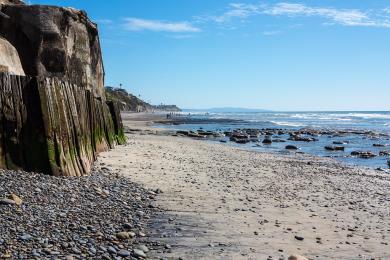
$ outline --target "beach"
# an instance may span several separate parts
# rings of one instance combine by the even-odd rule
[[[315,157],[303,154],[283,155],[252,151],[210,142],[175,136],[169,131],[153,127],[152,121],[159,120],[159,116],[151,114],[122,114],[126,131],[127,143],[99,156],[96,166],[109,168],[113,172],[128,177],[133,182],[139,184],[146,189],[162,191],[154,199],[153,206],[159,209],[159,213],[149,219],[146,240],[161,246],[149,253],[150,258],[187,259],[287,259],[292,255],[300,255],[312,259],[390,259],[390,247],[388,239],[390,231],[390,176],[370,169],[347,166],[332,159]]]

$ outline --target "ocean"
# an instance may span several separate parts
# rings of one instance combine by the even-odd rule
[[[259,151],[265,151],[277,153],[290,153],[284,148],[290,144],[300,147],[298,151],[312,155],[334,158],[350,165],[357,165],[375,168],[389,169],[388,160],[390,160],[390,156],[384,154],[390,154],[390,111],[366,112],[265,112],[229,112],[215,113],[203,111],[201,112],[183,112],[173,118],[181,118],[175,125],[162,125],[162,127],[172,129],[196,131],[200,129],[207,131],[213,131],[221,132],[247,128],[256,129],[282,129],[289,132],[296,131],[303,129],[309,129],[325,131],[330,130],[331,133],[316,135],[316,142],[304,142],[288,140],[288,133],[277,136],[287,142],[274,142],[271,144],[262,144],[262,137],[259,138],[259,143],[253,143],[239,144],[232,142],[227,138],[221,140],[221,138],[207,139],[211,141],[226,141],[228,145],[238,146]],[[369,151],[377,156],[367,159],[350,155],[354,151]],[[324,149],[325,146],[334,145],[333,142],[339,143],[343,143],[344,151],[331,151]]]

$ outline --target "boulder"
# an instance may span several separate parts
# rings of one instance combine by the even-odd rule
[[[287,139],[293,141],[306,142],[310,142],[319,141],[315,138],[311,137],[307,137],[299,135],[291,135],[290,138]]]
[[[293,145],[287,145],[285,148],[285,149],[290,150],[298,150],[299,148],[297,146]]]
[[[377,156],[377,155],[369,151],[355,151],[351,152],[351,155],[354,156],[361,158],[366,159],[372,158]]]
[[[389,146],[387,144],[375,143],[372,145],[375,147],[384,147]]]
[[[379,154],[381,156],[390,156],[390,151],[383,150],[385,151],[380,151]]]
[[[19,55],[25,74],[31,76],[56,77],[65,78],[70,84],[76,84],[84,89],[91,90],[94,96],[105,99],[104,88],[104,72],[97,26],[89,20],[85,12],[76,10],[75,9],[41,5],[23,5],[7,4],[1,6],[0,17],[0,36],[8,40],[16,49]]]
[[[345,147],[341,146],[333,146],[329,145],[331,146],[325,146],[325,149],[331,151],[344,151],[345,149]]]
[[[6,40],[4,38],[0,37],[0,72],[7,73],[15,75],[25,75],[22,66],[17,50]]]
[[[272,144],[272,140],[270,138],[266,138],[261,142],[264,144]]]

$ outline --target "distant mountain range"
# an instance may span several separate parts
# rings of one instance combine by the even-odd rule
[[[261,109],[248,108],[232,107],[221,107],[219,108],[200,109],[183,109],[184,112],[201,112],[220,113],[241,113],[260,112],[271,112],[271,110]]]

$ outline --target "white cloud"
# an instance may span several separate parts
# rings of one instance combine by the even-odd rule
[[[230,4],[228,11],[218,16],[208,16],[207,19],[203,17],[203,20],[210,20],[220,23],[224,22],[228,22],[235,18],[245,19],[251,16],[259,15],[283,16],[294,17],[319,17],[327,20],[326,24],[337,24],[347,26],[365,26],[390,28],[390,17],[383,17],[383,13],[390,13],[390,8],[386,8],[381,10],[374,10],[364,11],[356,9],[339,9],[328,7],[313,7],[302,4],[281,2],[273,5],[261,4],[257,5],[240,3]]]
[[[284,15],[292,17],[297,16],[315,16],[324,18],[329,20],[334,23],[349,26],[366,26],[389,27],[390,29],[390,24],[385,21],[376,20],[369,15],[369,14],[359,10],[353,9],[339,9],[331,8],[315,7],[311,7],[301,4],[283,3],[279,3],[275,5],[268,7],[263,10],[263,13],[271,15],[280,16]]]
[[[195,27],[189,22],[170,22],[155,20],[150,20],[135,18],[126,18],[124,26],[126,30],[135,31],[141,31],[145,30],[159,32],[185,33],[195,33],[201,31],[199,28]]]
[[[265,36],[272,36],[277,35],[282,33],[283,32],[279,30],[276,30],[272,31],[265,31],[261,33]]]
[[[233,3],[229,5],[230,9],[230,10],[219,16],[210,16],[209,18],[214,21],[220,23],[229,21],[234,18],[242,18],[240,19],[246,18],[253,15],[258,14],[260,10],[259,6],[248,4],[237,3]]]

